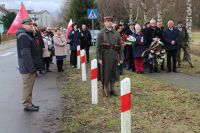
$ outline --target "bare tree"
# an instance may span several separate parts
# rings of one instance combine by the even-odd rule
[[[191,35],[192,31],[192,0],[186,0],[186,5],[187,5],[186,9],[187,7],[186,11],[187,15],[186,16],[186,27],[188,31],[190,39],[191,40],[192,33]]]

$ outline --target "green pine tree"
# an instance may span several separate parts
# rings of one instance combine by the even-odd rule
[[[88,20],[87,15],[87,9],[95,8],[94,7],[94,0],[72,0],[70,4],[70,7],[68,12],[67,19],[68,21],[71,18],[79,25],[83,23],[89,24],[90,22],[90,20]]]
[[[16,16],[16,13],[12,12],[10,12],[8,13],[1,18],[2,23],[3,22],[6,29],[10,29],[9,28],[14,20]]]

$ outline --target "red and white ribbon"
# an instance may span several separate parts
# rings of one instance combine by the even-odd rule
[[[126,79],[122,80],[120,85],[121,89],[121,96],[120,98],[121,104],[120,108],[121,112],[121,133],[131,133],[131,83],[130,78],[124,78]]]
[[[92,96],[92,104],[97,104],[98,102],[98,87],[97,82],[98,84],[97,79],[97,72],[98,74],[97,65],[97,59],[95,59],[91,61],[91,71],[90,75],[91,79],[91,90],[92,94],[91,92]]]
[[[86,81],[87,80],[86,73],[86,63],[85,50],[83,50],[85,49],[81,50],[81,63],[82,77],[82,81]]]
[[[78,45],[77,48],[77,69],[80,69],[80,45]]]

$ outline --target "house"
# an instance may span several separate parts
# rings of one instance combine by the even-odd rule
[[[50,13],[46,10],[41,10],[43,11],[34,12],[34,11],[29,13],[29,15],[35,23],[37,23],[38,26],[43,27],[51,27],[53,22],[53,16],[50,14],[52,13]]]
[[[8,13],[10,12],[5,8],[5,4],[0,4],[0,18]]]

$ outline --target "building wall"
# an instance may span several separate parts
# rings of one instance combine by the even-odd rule
[[[34,16],[37,18],[36,23],[39,25],[37,26],[46,27],[51,27],[52,25],[53,18],[51,14],[50,13],[45,11],[46,12],[38,13],[34,14],[36,15],[32,14],[30,14],[28,15],[32,18],[34,18]]]
[[[1,19],[3,15],[6,15],[4,13],[0,12],[0,17]]]

